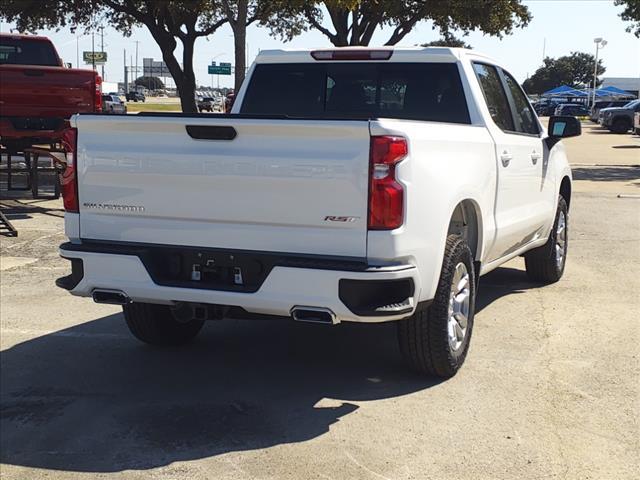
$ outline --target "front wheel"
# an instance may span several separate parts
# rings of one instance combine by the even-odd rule
[[[544,283],[555,283],[562,277],[565,267],[568,248],[568,208],[565,199],[561,196],[559,196],[553,227],[546,244],[528,252],[524,255],[527,275],[532,280]]]
[[[183,322],[177,320],[173,315],[169,306],[143,303],[133,303],[123,306],[123,311],[126,322],[132,334],[141,341],[148,344],[165,346],[185,344],[194,338],[203,326],[204,321],[194,319]]]
[[[447,239],[441,274],[434,300],[428,308],[418,311],[408,318],[398,322],[398,334],[401,352],[411,368],[421,373],[446,378],[454,376],[464,363],[468,351],[473,325],[475,306],[475,274],[472,253],[465,240],[457,235],[450,235]]]

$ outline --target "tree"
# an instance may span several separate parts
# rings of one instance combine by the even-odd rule
[[[233,32],[234,40],[235,68],[235,91],[238,91],[245,77],[246,69],[246,33],[247,27],[259,19],[268,19],[274,12],[268,0],[239,0],[234,2],[227,0],[221,0],[222,10]]]
[[[195,75],[193,67],[193,56],[195,43],[198,38],[210,35],[228,21],[217,2],[210,0],[166,0],[162,1],[150,0],[3,0],[0,4],[0,18],[10,22],[16,22],[19,31],[32,31],[44,28],[53,28],[58,29],[67,25],[81,25],[87,28],[95,28],[101,21],[106,21],[124,34],[129,36],[135,26],[145,26],[149,31],[160,48],[164,60],[174,80],[181,100],[182,110],[191,113],[197,111],[195,100]],[[182,63],[178,59],[175,53],[178,39],[182,45]]]
[[[152,76],[148,77],[142,76],[135,80],[135,84],[146,88],[149,90],[164,90],[165,86],[161,79],[157,77]]]
[[[261,23],[269,26],[274,34],[288,41],[304,30],[315,29],[321,32],[336,46],[368,46],[377,29],[386,26],[392,26],[393,30],[385,45],[395,45],[400,41],[421,21],[431,20],[444,36],[454,29],[460,30],[465,33],[478,29],[489,35],[501,36],[510,33],[514,27],[522,27],[527,25],[531,18],[528,8],[518,0],[379,0],[375,1],[359,0],[326,0],[322,1],[296,0],[272,0],[271,5],[276,14],[262,19]],[[333,28],[329,28],[324,21],[323,8],[328,13],[329,21]]]
[[[573,52],[569,55],[560,57],[555,59],[549,57],[545,58],[543,66],[537,69],[535,73],[523,83],[523,87],[526,92],[530,94],[540,94],[550,89],[563,85],[568,85],[577,88],[583,88],[592,86],[595,63],[595,57],[591,54],[580,52]],[[602,64],[602,60],[599,58],[598,63],[597,75],[600,76],[605,72],[605,68]],[[602,82],[598,81],[598,85]]]
[[[446,34],[441,38],[437,40],[422,44],[420,46],[427,47],[443,47],[464,48],[471,49],[472,47],[463,40],[454,36],[453,34]]]
[[[633,23],[626,28],[626,31],[633,32],[636,37],[640,37],[640,0],[615,0],[615,5],[619,5],[624,6],[624,10],[620,14],[620,16],[623,20],[633,22]]]

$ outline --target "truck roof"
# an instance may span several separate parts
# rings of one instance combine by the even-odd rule
[[[0,37],[5,37],[19,39],[26,39],[31,40],[51,42],[51,41],[48,37],[44,36],[27,34],[15,33],[6,33],[2,32],[4,33],[0,33]]]
[[[470,54],[485,58],[492,63],[497,63],[488,57],[472,50],[463,48],[443,47],[394,47],[382,46],[380,47],[341,47],[309,49],[284,49],[262,50],[255,59],[255,63],[281,63],[285,62],[302,63],[311,63],[317,61],[313,58],[312,53],[321,52],[340,52],[344,54],[350,52],[357,54],[368,52],[390,52],[390,57],[386,59],[382,58],[360,59],[366,61],[422,62],[426,61],[439,62],[455,62]],[[349,61],[345,57],[342,61]]]

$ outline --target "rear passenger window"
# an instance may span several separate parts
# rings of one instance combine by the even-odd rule
[[[478,63],[474,63],[474,69],[482,89],[485,100],[494,123],[504,131],[515,131],[513,120],[508,101],[499,76],[495,67]]]
[[[537,135],[539,134],[539,128],[534,113],[527,100],[521,88],[512,76],[507,72],[503,70],[506,82],[514,101],[516,128],[518,132]]]

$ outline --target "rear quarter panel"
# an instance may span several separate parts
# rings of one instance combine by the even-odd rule
[[[456,205],[466,199],[473,201],[481,225],[479,233],[481,248],[476,254],[477,259],[483,258],[483,249],[496,233],[493,218],[496,188],[496,169],[494,145],[488,131],[482,126],[394,120],[379,120],[371,124],[371,135],[399,135],[408,138],[409,154],[397,167],[397,178],[405,187],[405,221],[402,227],[393,231],[370,231],[368,235],[368,257],[370,262],[379,263],[402,260],[418,266],[422,280],[422,290],[419,300],[428,300],[434,297],[441,268],[449,222]]]

